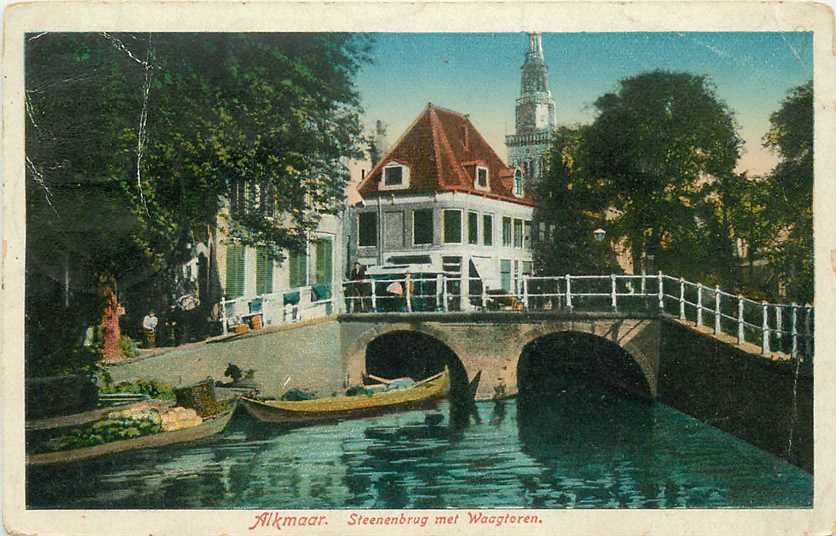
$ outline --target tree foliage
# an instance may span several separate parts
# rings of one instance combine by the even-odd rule
[[[782,103],[780,109],[770,115],[770,129],[763,138],[763,144],[777,153],[781,160],[767,177],[766,188],[769,193],[766,209],[766,216],[773,226],[774,240],[766,255],[790,297],[803,302],[812,301],[814,289],[813,226],[813,91],[812,80],[792,89]]]
[[[242,244],[264,246],[277,258],[283,250],[301,247],[322,216],[340,208],[349,175],[344,162],[361,154],[360,103],[353,76],[368,59],[370,42],[365,36],[340,34],[163,34],[51,33],[29,36],[26,45],[27,263],[29,298],[36,298],[29,313],[32,326],[48,326],[58,311],[38,310],[38,303],[60,303],[54,288],[68,272],[76,298],[72,309],[88,323],[99,313],[95,295],[101,280],[114,280],[122,290],[135,284],[160,285],[151,282],[180,262],[188,244],[214,227],[230,200],[234,210],[226,222],[231,238]]]
[[[697,244],[709,246],[720,239],[722,256],[727,257],[731,249],[729,237],[723,235],[723,225],[714,220],[714,212],[703,206],[711,189],[731,175],[742,144],[732,111],[717,96],[708,77],[676,72],[654,71],[623,79],[616,91],[603,95],[595,101],[597,116],[584,135],[585,150],[589,156],[586,174],[599,180],[616,215],[610,222],[612,231],[625,239],[632,252],[635,270],[639,270],[642,257],[646,254],[655,254],[657,267],[686,275],[693,263],[693,253],[706,250],[693,247]]]

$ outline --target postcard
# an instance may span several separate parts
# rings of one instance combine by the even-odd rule
[[[831,534],[836,526],[833,329],[836,280],[833,11],[821,4],[772,2],[685,3],[79,2],[11,3],[4,17],[3,220],[3,513],[8,534],[742,534]]]

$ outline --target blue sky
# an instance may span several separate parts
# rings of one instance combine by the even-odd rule
[[[778,108],[788,90],[813,78],[812,33],[543,33],[544,56],[550,69],[550,86],[557,105],[558,124],[586,123],[595,119],[592,104],[600,95],[616,89],[620,79],[649,70],[664,69],[708,75],[716,86],[717,95],[735,111],[746,146],[738,168],[757,175],[767,172],[776,162],[775,156],[761,147],[760,139],[769,127],[768,116]],[[520,71],[528,41],[525,33],[472,33],[400,34],[376,34],[375,63],[363,69],[357,80],[368,125],[378,118],[387,123],[389,141],[394,142],[428,102],[470,114],[472,121],[502,157],[506,157],[504,134],[513,133],[515,100],[519,93]]]

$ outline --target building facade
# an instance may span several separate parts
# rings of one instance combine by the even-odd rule
[[[435,271],[454,277],[478,278],[487,289],[512,290],[521,275],[532,271],[531,253],[533,200],[525,188],[521,171],[507,167],[473,125],[468,116],[429,104],[383,158],[365,177],[357,189],[363,200],[351,208],[350,249],[356,262],[372,267],[406,263],[411,259],[423,259],[418,264],[431,264]],[[463,285],[463,295],[468,293],[468,285]]]
[[[344,256],[343,237],[343,215],[323,215],[315,232],[309,239],[303,252],[285,251],[283,260],[271,259],[265,249],[237,244],[230,239],[228,228],[230,218],[238,208],[233,202],[221,215],[213,241],[219,281],[223,296],[222,309],[218,314],[230,325],[245,322],[251,315],[260,313],[263,324],[268,325],[322,316],[334,312],[332,300],[340,296],[343,277]]]
[[[536,181],[543,175],[546,164],[545,157],[550,145],[552,134],[556,126],[556,108],[548,83],[548,67],[545,62],[540,33],[530,33],[529,44],[524,63],[521,69],[521,88],[520,95],[516,102],[515,134],[506,136],[506,144],[509,164],[514,167],[519,167],[522,171],[526,181]]]

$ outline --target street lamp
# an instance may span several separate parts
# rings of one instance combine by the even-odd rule
[[[603,242],[607,233],[603,228],[598,228],[593,231],[593,236],[595,241],[602,245],[598,246],[598,262],[599,266],[598,269],[603,273],[605,266],[605,254],[603,246]]]

